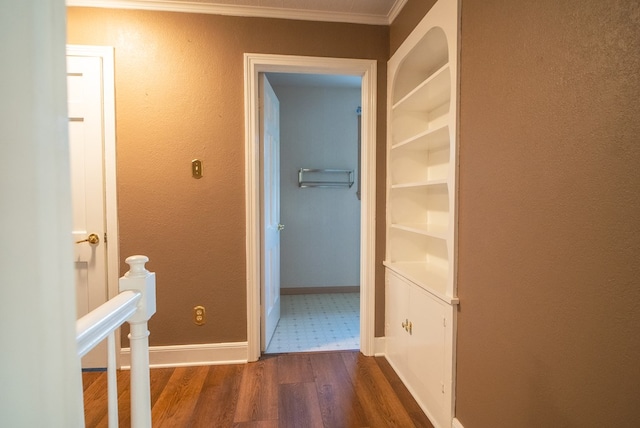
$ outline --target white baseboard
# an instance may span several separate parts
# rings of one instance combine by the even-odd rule
[[[464,428],[463,426],[457,418],[454,418],[452,422],[452,428]]]
[[[162,346],[152,346],[149,350],[149,366],[153,368],[168,367],[177,367],[207,365],[234,364],[246,363],[248,360],[248,346],[247,342],[235,342],[231,343],[202,344],[184,345]],[[122,348],[120,355],[120,363],[122,369],[130,369],[130,348]]]
[[[374,340],[374,356],[385,356],[386,354],[386,337],[375,337]]]

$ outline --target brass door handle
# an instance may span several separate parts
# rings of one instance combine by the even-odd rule
[[[285,226],[282,224],[278,224],[277,229],[279,231],[285,230],[284,229]]]
[[[98,234],[92,233],[86,239],[78,241],[76,241],[76,244],[87,242],[90,244],[97,244],[100,242]]]

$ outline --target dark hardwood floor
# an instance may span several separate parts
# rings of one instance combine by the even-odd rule
[[[253,427],[258,428],[283,427],[307,428],[320,427],[433,427],[386,360],[381,357],[366,357],[356,351],[271,355],[263,356],[259,362],[244,364],[151,369],[151,390],[152,420],[154,428],[211,427]],[[88,372],[83,374],[86,427],[107,427],[106,372]],[[129,371],[118,371],[119,414],[120,428],[130,427]]]

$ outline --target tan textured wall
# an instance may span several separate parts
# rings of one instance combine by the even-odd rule
[[[502,427],[587,427],[640,426],[640,144],[640,107],[640,9],[638,1],[502,1],[462,0],[459,244],[459,295],[461,300],[458,327],[457,414],[465,428]]]
[[[397,49],[436,2],[436,0],[408,0],[407,2],[390,27],[390,57]]]
[[[460,145],[458,289],[460,300],[457,346],[457,392],[456,415],[465,428],[640,426],[640,334],[640,125],[640,7],[637,1],[503,1],[462,0]],[[391,25],[391,52],[402,42],[393,38],[406,26],[415,26],[415,16]]]
[[[72,44],[107,45],[115,47],[118,195],[121,257],[141,253],[150,256],[149,269],[156,272],[158,285],[158,310],[150,325],[152,345],[233,342],[246,340],[246,290],[244,185],[244,125],[243,52],[377,59],[380,82],[378,89],[378,169],[384,172],[386,73],[389,35],[387,27],[215,16],[177,13],[70,8],[68,12],[68,42]],[[380,239],[377,251],[377,290],[385,290],[381,261],[384,253],[384,176],[382,172],[378,192],[378,227]],[[208,324],[199,328],[192,323],[193,305],[204,305],[207,310]],[[198,181],[191,177],[190,163],[195,157],[203,160],[204,177]],[[381,315],[376,321],[378,335],[384,335]],[[376,312],[383,313],[383,303]]]

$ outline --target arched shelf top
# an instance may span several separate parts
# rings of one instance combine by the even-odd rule
[[[400,65],[394,81],[394,87],[392,100],[394,105],[422,82],[449,62],[449,50],[447,37],[444,30],[437,26],[430,29],[420,41],[406,56]]]

